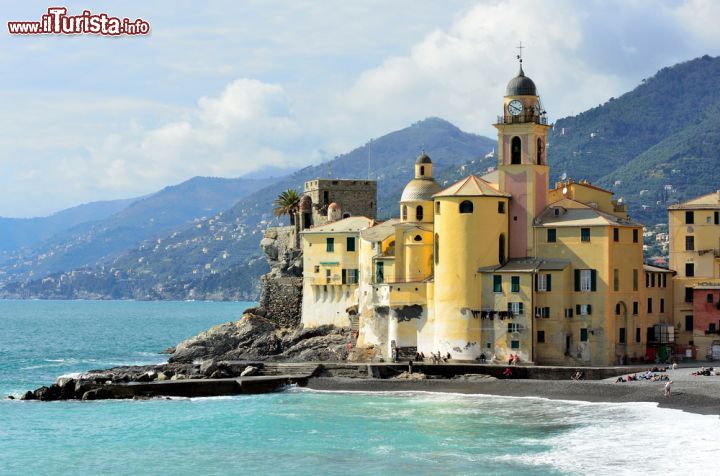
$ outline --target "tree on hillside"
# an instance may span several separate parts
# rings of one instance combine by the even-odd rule
[[[274,207],[273,211],[275,216],[280,217],[288,214],[291,226],[295,224],[295,216],[298,210],[300,201],[300,194],[294,189],[287,189],[279,194],[273,203]]]

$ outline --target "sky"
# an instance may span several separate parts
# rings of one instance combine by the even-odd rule
[[[0,72],[0,217],[43,216],[80,203],[145,195],[197,175],[235,177],[268,167],[293,168],[319,163],[428,116],[443,117],[466,131],[494,137],[492,122],[501,109],[505,85],[517,73],[516,46],[522,40],[525,73],[535,81],[550,120],[574,115],[633,89],[661,68],[707,54],[720,55],[720,2],[712,0],[663,1],[653,0],[592,1],[474,0],[350,0],[339,2],[299,0],[158,1],[0,2]],[[38,20],[50,6],[67,6],[70,15],[86,11],[149,21],[152,32],[146,36],[107,37],[90,35],[9,35],[7,21]]]

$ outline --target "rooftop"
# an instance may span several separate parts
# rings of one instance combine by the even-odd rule
[[[372,226],[375,220],[362,216],[353,216],[339,220],[309,228],[301,232],[303,234],[326,233],[341,232],[358,232]]]
[[[720,209],[720,190],[694,198],[685,202],[668,207],[669,210],[682,210],[705,209]]]
[[[651,265],[647,264],[644,264],[643,267],[644,271],[651,272],[671,273],[673,274],[676,272],[673,270],[669,270],[671,269]]]
[[[441,186],[432,178],[428,177],[429,178],[414,178],[407,184],[402,193],[400,201],[402,202],[413,201],[431,201],[434,194],[441,190]]]
[[[401,222],[398,218],[394,218],[362,230],[360,234],[361,238],[367,241],[374,242],[382,241],[391,236],[395,233],[395,225]]]
[[[473,175],[470,175],[438,193],[437,193],[432,197],[449,197],[454,196],[458,197],[471,196],[480,196],[503,197],[510,198],[511,195],[498,191],[488,182]]]
[[[477,272],[511,272],[520,273],[524,272],[529,273],[540,271],[556,271],[564,269],[571,264],[569,260],[530,258],[520,258],[516,259],[512,259],[503,265],[483,267],[479,268]]]
[[[642,227],[643,225],[637,222],[606,213],[575,200],[564,198],[548,206],[538,217],[535,222],[535,226],[571,227],[582,226],[611,226]],[[555,209],[559,209],[559,214],[556,214]]]

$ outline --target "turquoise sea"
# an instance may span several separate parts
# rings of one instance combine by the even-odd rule
[[[296,474],[431,474],[719,474],[716,458],[720,449],[720,422],[717,417],[695,415],[644,404],[596,404],[535,399],[419,393],[377,394],[309,391],[291,388],[283,393],[254,396],[139,401],[43,402],[0,401],[0,475],[57,474]],[[117,365],[163,362],[165,357],[156,352],[215,324],[236,319],[250,303],[42,301],[0,301],[0,394],[18,396],[25,390],[53,382],[58,375]]]

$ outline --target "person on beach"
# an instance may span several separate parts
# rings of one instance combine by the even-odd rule
[[[665,384],[664,389],[664,397],[667,398],[670,396],[671,392],[671,386],[673,382],[674,381],[670,380]]]
[[[484,353],[485,352],[481,353],[479,359],[480,357],[480,362],[484,364],[485,362],[486,364],[486,357]]]

